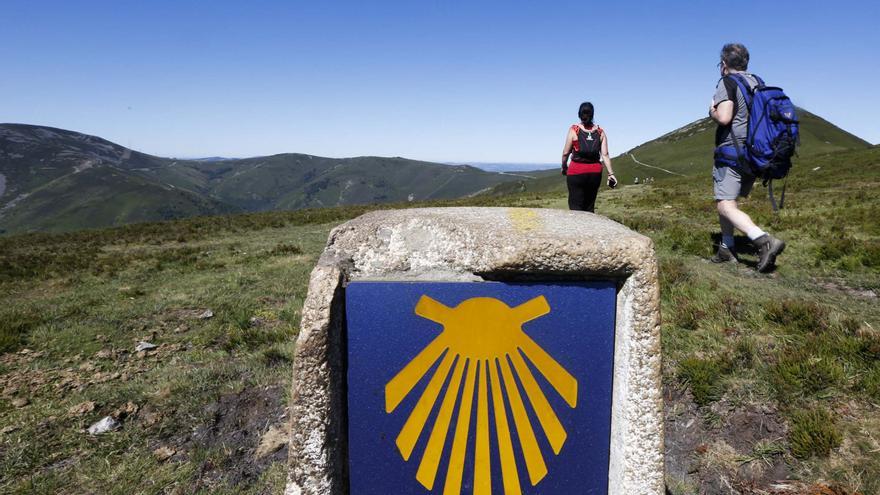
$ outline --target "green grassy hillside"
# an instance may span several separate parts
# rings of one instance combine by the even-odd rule
[[[0,240],[0,493],[279,493],[284,485],[286,454],[282,439],[293,346],[309,275],[332,227],[375,206],[348,207],[197,218],[74,233],[13,235]],[[718,221],[711,201],[711,179],[706,175],[601,191],[597,210],[653,238],[660,262],[668,486],[672,494],[872,494],[880,492],[880,232],[880,147],[806,157],[788,183],[787,207],[774,217],[760,191],[743,206],[758,222],[790,243],[775,272],[763,276],[752,269],[756,257],[742,243],[743,264],[719,266],[707,262]],[[453,205],[564,207],[565,195],[550,192],[428,203]],[[95,438],[82,430],[108,414],[120,421],[119,430]],[[141,339],[157,344],[156,350],[135,352]]]
[[[336,159],[298,154],[288,154],[232,160],[179,160],[146,155],[93,136],[53,128],[15,124],[0,124],[0,232],[53,231],[112,226],[136,222],[244,211],[256,211],[463,197],[484,191],[500,183],[515,180],[515,176],[484,171],[468,166],[452,166],[397,158],[367,157]]]
[[[642,177],[649,175],[658,178],[668,178],[670,174],[641,165],[633,160],[660,167],[682,175],[691,175],[704,172],[711,159],[716,125],[708,118],[704,118],[637,147],[619,156],[617,162],[629,175]],[[870,147],[869,143],[837,127],[825,120],[803,109],[799,109],[799,117],[801,121],[801,139],[798,151],[799,157],[809,157],[817,154],[854,149],[864,149]]]
[[[236,211],[233,207],[189,191],[153,181],[140,175],[141,170],[161,168],[166,164],[164,159],[132,151],[103,139],[65,130],[36,126],[1,124],[0,132],[0,232],[22,230],[65,230]]]
[[[716,125],[708,117],[691,123],[612,158],[612,164],[619,180],[626,184],[633,184],[635,178],[652,177],[656,180],[665,180],[682,175],[686,176],[710,174]],[[801,141],[794,164],[794,173],[798,173],[804,158],[830,152],[870,148],[870,143],[839,128],[827,121],[803,109],[799,109]],[[508,194],[514,191],[565,191],[565,180],[558,173],[553,176],[547,176],[535,181],[520,181],[498,185],[493,191],[494,194]]]
[[[286,154],[265,157],[201,165],[201,170],[212,176],[206,187],[209,194],[249,211],[393,202],[399,201],[456,198],[476,193],[513,178],[502,174],[487,172],[468,166],[453,166],[396,158],[362,157],[342,159],[332,159],[306,155]]]
[[[167,184],[151,181],[129,171],[113,167],[83,169],[80,173],[64,175],[30,191],[20,207],[8,209],[0,220],[0,226],[8,227],[12,230],[31,230],[64,231],[149,221],[236,212],[241,210],[229,204]]]

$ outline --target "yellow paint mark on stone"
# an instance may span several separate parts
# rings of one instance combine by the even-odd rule
[[[508,209],[508,215],[514,228],[519,231],[525,231],[536,230],[540,228],[540,220],[537,212],[531,209],[517,208]]]

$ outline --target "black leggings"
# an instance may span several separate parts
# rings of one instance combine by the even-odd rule
[[[595,202],[601,182],[602,173],[587,173],[583,174],[569,175],[566,177],[569,194],[568,203],[570,210],[594,212]]]

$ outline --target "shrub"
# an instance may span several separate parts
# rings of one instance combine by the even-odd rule
[[[701,320],[705,319],[707,315],[705,311],[699,308],[693,303],[689,301],[684,302],[679,302],[675,307],[673,318],[673,323],[682,328],[690,330],[695,330],[699,328],[699,324]]]
[[[862,252],[860,257],[862,265],[867,267],[876,268],[880,267],[880,241],[872,240],[874,241],[869,241],[862,244]]]
[[[40,312],[33,308],[22,309],[20,308],[14,308],[0,312],[0,354],[14,351],[24,344],[27,335],[31,329],[43,321],[43,319]]]
[[[739,298],[730,294],[724,294],[721,298],[721,306],[724,312],[734,321],[743,321],[747,316],[747,309],[748,305]]]
[[[640,233],[646,233],[660,231],[667,227],[669,223],[667,220],[660,216],[648,214],[633,214],[625,217],[615,218],[615,220]]]
[[[840,268],[847,271],[852,271],[861,266],[872,268],[880,266],[880,241],[874,240],[861,241],[847,236],[831,236],[822,241],[815,249],[815,256],[818,262],[833,262]]]
[[[757,353],[755,341],[750,337],[745,337],[738,339],[734,347],[731,357],[732,362],[741,365],[742,367],[749,368],[753,366]]]
[[[815,303],[804,301],[787,299],[770,301],[765,306],[765,316],[766,320],[776,323],[788,329],[800,332],[813,332],[828,329],[828,313],[825,308]]]
[[[689,387],[695,402],[702,407],[720,398],[723,392],[721,381],[725,373],[729,371],[726,365],[719,360],[690,357],[680,362],[678,368],[678,378],[681,383]]]
[[[792,453],[796,458],[805,459],[815,456],[826,456],[841,444],[841,435],[837,428],[832,415],[825,409],[820,407],[806,410],[795,411],[791,418],[791,428],[789,432],[789,439]]]
[[[277,344],[262,351],[262,359],[264,364],[268,367],[283,365],[289,365],[293,360],[291,353],[284,348],[282,344]]]
[[[298,246],[293,244],[285,243],[280,243],[272,249],[271,254],[272,256],[291,255],[302,254],[303,250]]]
[[[220,343],[222,348],[228,352],[233,352],[239,350],[254,351],[265,347],[288,342],[292,333],[289,328],[284,326],[268,327],[238,328],[229,326],[225,328]]]
[[[706,256],[710,254],[711,250],[711,244],[706,238],[705,233],[691,227],[677,224],[673,226],[665,229],[666,238],[666,242],[672,251],[698,256]]]
[[[844,237],[828,236],[822,240],[815,250],[815,255],[817,259],[824,261],[837,261],[844,257],[852,254],[857,250],[858,246],[857,242],[853,239],[849,237]]]
[[[880,401],[880,362],[872,368],[868,370],[865,374],[861,376],[856,386],[856,390],[862,392],[875,400]]]
[[[681,259],[671,259],[665,258],[660,260],[659,269],[659,274],[662,291],[668,290],[671,287],[690,280],[691,276],[689,271]]]
[[[857,336],[855,345],[856,351],[867,363],[880,363],[880,335],[876,334],[863,334],[858,336]]]
[[[834,359],[828,356],[816,356],[803,350],[785,355],[772,369],[772,383],[779,396],[779,400],[786,401],[794,397],[815,394],[823,391],[840,383],[844,376],[844,371],[841,365]]]

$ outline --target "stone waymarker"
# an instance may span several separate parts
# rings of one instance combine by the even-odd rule
[[[337,227],[312,274],[297,343],[290,411],[292,422],[288,494],[564,494],[663,494],[663,447],[657,267],[650,239],[602,217],[587,213],[537,209],[497,208],[442,208],[373,212]]]

